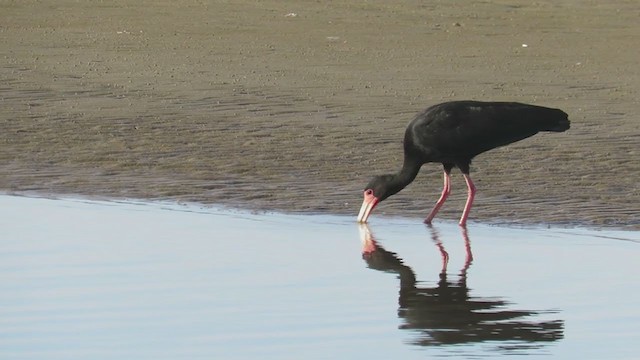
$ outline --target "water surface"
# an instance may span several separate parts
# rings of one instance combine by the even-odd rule
[[[31,198],[0,195],[0,359],[182,359],[186,358],[229,359],[423,358],[438,357],[473,358],[522,356],[567,359],[635,359],[640,349],[636,339],[640,333],[640,297],[637,260],[640,253],[640,236],[637,232],[555,228],[516,229],[471,223],[465,232],[454,223],[438,222],[430,229],[414,219],[376,217],[369,226],[358,226],[350,216],[290,216],[166,204]]]

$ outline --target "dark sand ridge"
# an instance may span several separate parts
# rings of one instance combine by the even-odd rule
[[[117,1],[108,2],[30,1],[0,2],[0,101],[0,189],[11,192],[71,193],[98,196],[150,198],[227,204],[258,209],[346,213],[355,215],[361,203],[361,191],[371,175],[398,170],[402,162],[401,139],[405,126],[416,112],[431,104],[454,99],[511,100],[561,108],[570,114],[573,129],[563,134],[545,134],[478,156],[471,169],[479,191],[470,220],[594,224],[640,228],[640,152],[638,45],[640,41],[640,9],[635,1],[585,2],[581,1],[409,2],[299,2]],[[379,206],[376,213],[424,217],[438,197],[442,183],[440,165],[426,165],[414,184]],[[458,218],[466,195],[462,177],[454,172],[453,195],[439,218]]]

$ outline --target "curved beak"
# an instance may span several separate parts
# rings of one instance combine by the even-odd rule
[[[364,200],[357,218],[357,222],[362,223],[366,223],[368,218],[375,207],[379,202],[379,199],[370,192],[369,194],[365,190],[364,196]]]

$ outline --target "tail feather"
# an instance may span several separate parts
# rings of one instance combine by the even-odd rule
[[[541,120],[541,131],[560,132],[564,132],[570,128],[570,122],[566,113],[561,110],[557,109],[549,109],[543,114],[543,118],[539,120]]]

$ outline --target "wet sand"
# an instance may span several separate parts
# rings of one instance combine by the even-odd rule
[[[357,227],[351,216],[262,214],[169,204],[26,198],[0,195],[0,357],[4,359],[349,359],[502,358],[605,359],[636,359],[640,346],[639,278],[635,275],[640,248],[639,232],[578,229],[520,229],[476,224],[463,233],[454,221],[440,223],[431,228],[410,219],[373,219],[369,227]]]
[[[640,73],[636,71],[640,38],[639,9],[634,1],[584,2],[580,1],[494,2],[348,2],[229,2],[183,1],[93,3],[64,1],[1,2],[0,7],[0,78],[0,190],[18,193],[80,194],[100,197],[163,199],[286,211],[356,215],[362,190],[371,175],[398,170],[402,159],[401,140],[404,128],[414,114],[428,105],[453,99],[510,100],[561,108],[571,115],[572,130],[561,134],[544,134],[477,157],[471,170],[479,189],[471,221],[600,225],[640,229],[640,130],[638,126]],[[378,207],[377,214],[424,216],[440,193],[441,169],[435,164],[425,166],[416,183]],[[463,180],[455,176],[452,198],[442,212],[442,219],[458,218],[465,196]]]

